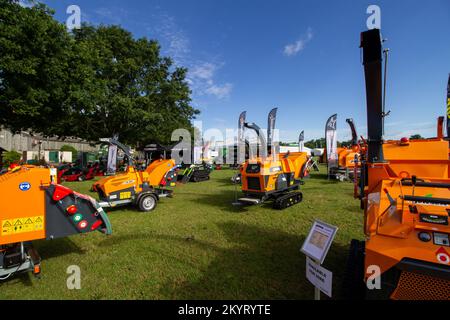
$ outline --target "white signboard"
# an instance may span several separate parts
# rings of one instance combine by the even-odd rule
[[[309,281],[317,288],[322,292],[331,298],[332,296],[332,272],[322,267],[316,263],[307,256],[306,263],[306,276]]]
[[[316,219],[301,249],[303,253],[320,264],[322,264],[327,254],[333,240],[338,229],[336,226],[333,226]]]

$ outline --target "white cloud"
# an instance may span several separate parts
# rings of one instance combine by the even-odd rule
[[[193,67],[190,73],[191,76],[195,78],[203,79],[207,80],[212,78],[217,68],[215,64],[208,62],[197,66]]]
[[[231,83],[220,84],[216,82],[217,71],[225,64],[202,60],[192,60],[192,56],[189,37],[185,33],[177,24],[175,19],[172,16],[165,14],[156,15],[154,20],[158,22],[156,28],[146,28],[149,32],[157,34],[160,38],[163,49],[169,48],[165,50],[170,57],[174,60],[175,65],[186,67],[189,69],[187,81],[193,91],[194,95],[200,96],[205,95],[209,95],[214,96],[219,99],[227,98],[231,93],[233,86]]]
[[[167,47],[167,52],[170,57],[174,60],[175,64],[180,65],[186,65],[190,52],[190,41],[189,39],[182,29],[178,27],[174,18],[166,14],[162,14],[153,20],[157,21],[157,26],[153,31],[161,37],[163,41],[163,45]]]
[[[206,93],[213,95],[220,99],[226,98],[229,97],[233,87],[233,85],[229,83],[225,83],[224,85],[213,85],[206,89]]]
[[[198,63],[193,63],[189,70],[188,81],[191,85],[193,91],[199,95],[210,95],[214,96],[219,99],[229,98],[233,88],[233,84],[229,83],[221,84],[216,84],[215,78],[216,72],[225,64],[221,63],[220,64],[209,62],[196,62]]]
[[[313,33],[311,28],[307,28],[306,34],[302,35],[298,40],[293,43],[289,44],[284,47],[284,54],[287,56],[295,56],[305,48],[307,43],[311,41],[313,38]]]

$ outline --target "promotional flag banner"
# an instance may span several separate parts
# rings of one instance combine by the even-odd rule
[[[447,137],[450,137],[450,74],[449,74],[447,90]]]
[[[241,163],[245,161],[245,137],[244,126],[246,119],[246,111],[245,111],[240,114],[238,122],[238,144],[236,152],[237,151],[238,152],[237,159],[238,163]]]
[[[326,128],[325,132],[326,144],[327,157],[328,171],[329,172],[331,168],[334,168],[338,166],[337,142],[337,114],[335,114],[330,117],[326,123]]]
[[[274,133],[276,119],[277,111],[278,108],[273,108],[269,113],[268,118],[267,137],[268,135],[267,142],[267,146],[268,150],[267,151],[272,154],[272,150]],[[263,146],[262,146],[263,148],[265,147]]]
[[[299,149],[300,152],[303,152],[304,144],[304,131],[300,131],[302,132],[300,133],[298,141]]]
[[[117,169],[117,146],[115,145],[110,145],[108,149],[108,153],[107,170],[107,174],[115,174],[115,173]]]

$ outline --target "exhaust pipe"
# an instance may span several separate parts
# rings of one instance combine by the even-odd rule
[[[358,144],[358,138],[354,122],[352,118],[348,118],[350,119],[346,119],[346,121],[349,125],[351,130],[352,136],[352,141],[351,139],[352,146],[354,146]]]
[[[447,108],[446,112],[447,116],[447,138],[450,138],[450,74],[449,74],[447,90]]]
[[[444,137],[443,131],[443,127],[445,119],[442,115],[441,117],[438,117],[437,132],[437,138],[439,139],[443,139]]]
[[[366,88],[367,112],[368,136],[368,157],[367,161],[370,163],[381,163],[385,162],[382,148],[383,140],[383,118],[382,95],[382,47],[380,29],[373,29],[361,33],[361,44],[360,46],[363,50],[363,60]]]
[[[264,136],[260,127],[254,123],[246,123],[244,124],[245,128],[251,129],[255,131],[257,135],[261,148],[258,147],[258,155],[261,157],[265,157],[267,153],[265,152],[268,151],[263,149],[265,149],[267,145],[266,140]]]
[[[267,137],[267,151],[269,155],[272,154],[273,141],[275,125],[276,120],[277,110],[279,108],[274,108],[269,112],[268,117]]]

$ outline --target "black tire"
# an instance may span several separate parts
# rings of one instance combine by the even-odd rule
[[[156,196],[153,194],[145,194],[140,197],[138,203],[139,210],[143,212],[149,212],[155,209],[158,201]]]
[[[85,181],[85,176],[84,175],[80,175],[78,178],[78,181],[83,182],[81,181]]]
[[[365,242],[352,239],[350,246],[348,259],[343,281],[343,295],[344,299],[349,300],[361,300],[365,299],[366,295],[366,285],[364,280],[365,274],[364,266],[365,250]]]

